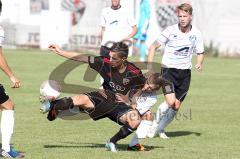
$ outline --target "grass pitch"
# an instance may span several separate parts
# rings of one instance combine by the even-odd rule
[[[111,121],[106,119],[95,122],[91,120],[73,121],[64,121],[59,119],[50,123],[46,118],[46,115],[39,114],[39,102],[38,100],[40,84],[49,77],[50,73],[59,65],[65,61],[65,59],[51,53],[34,50],[4,50],[6,58],[17,76],[22,80],[22,88],[14,90],[10,88],[10,83],[6,76],[0,73],[1,81],[8,93],[14,101],[16,105],[15,120],[15,131],[12,140],[16,149],[26,152],[26,158],[33,159],[78,159],[82,158],[86,159],[129,158],[142,158],[157,159],[161,158],[170,159],[201,159],[205,158],[212,159],[236,159],[240,158],[240,153],[239,149],[240,145],[240,129],[239,125],[240,119],[239,103],[240,77],[240,63],[239,59],[206,58],[203,73],[198,73],[193,69],[190,90],[182,106],[178,115],[166,130],[167,134],[172,138],[169,140],[163,140],[159,138],[147,139],[140,142],[153,150],[146,152],[130,152],[126,151],[127,144],[130,142],[131,136],[119,142],[118,148],[120,151],[116,154],[106,151],[104,144],[110,137],[118,131],[120,127]],[[80,84],[98,88],[99,86],[99,77],[93,82],[84,82],[82,79],[87,65],[83,65],[70,72],[65,80],[66,83],[75,84]],[[154,109],[163,100],[163,96],[159,96],[159,100]],[[130,57],[130,61],[136,59]],[[156,61],[161,59],[158,57]]]

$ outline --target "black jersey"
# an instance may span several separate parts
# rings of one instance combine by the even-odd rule
[[[129,90],[134,89],[141,89],[145,82],[145,78],[142,73],[140,69],[133,64],[134,63],[127,62],[127,66],[125,72],[121,73],[115,68],[111,67],[110,60],[108,57],[98,56],[97,57],[89,56],[89,64],[91,68],[95,70],[102,76],[104,80],[103,87],[104,89],[113,91],[115,93],[127,94]]]

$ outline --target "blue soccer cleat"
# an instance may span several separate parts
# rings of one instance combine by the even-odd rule
[[[50,108],[50,106],[51,106],[49,101],[45,101],[41,103],[40,112],[44,114],[48,112],[49,112]]]
[[[112,152],[116,153],[117,152],[116,145],[113,143],[109,141],[108,140],[105,146],[106,148]]]
[[[40,95],[39,98],[39,100],[41,104],[40,108],[40,112],[44,114],[50,111],[51,107],[51,103],[50,102],[55,100],[55,98],[50,96],[44,96]]]
[[[24,158],[24,154],[15,150],[11,148],[9,152],[7,152],[4,150],[2,150],[1,155],[2,157],[9,158]]]

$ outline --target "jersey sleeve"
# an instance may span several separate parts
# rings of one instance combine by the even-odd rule
[[[93,56],[89,56],[88,58],[88,62],[90,67],[98,72],[100,72],[104,64],[104,58],[100,56],[95,57]]]
[[[157,42],[161,45],[165,45],[166,44],[168,40],[170,35],[170,31],[169,28],[166,28],[161,34],[160,36],[157,40]]]
[[[4,46],[3,45],[4,39],[4,31],[2,27],[0,27],[0,47]]]
[[[175,93],[174,87],[173,83],[165,79],[161,79],[161,83],[162,89],[164,95],[172,93]]]
[[[202,36],[201,33],[197,40],[196,47],[195,53],[196,52],[198,54],[204,53],[204,45]]]

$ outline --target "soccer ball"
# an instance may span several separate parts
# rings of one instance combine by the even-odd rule
[[[48,98],[52,98],[56,99],[60,96],[60,92],[61,88],[59,83],[53,80],[47,80],[43,82],[40,87],[40,96]]]

